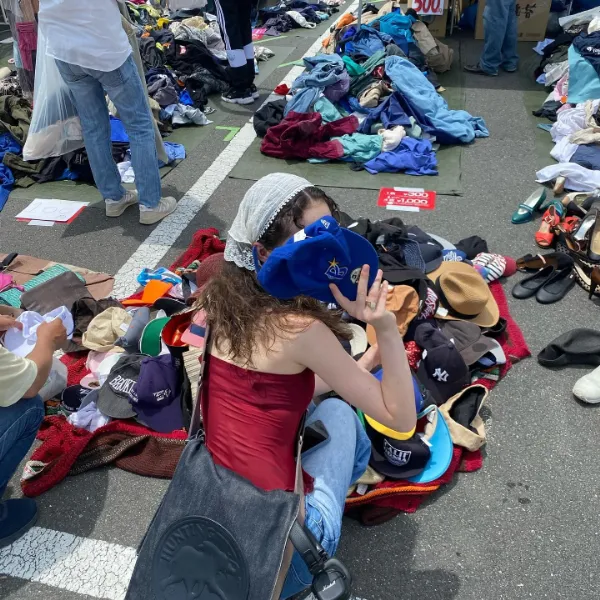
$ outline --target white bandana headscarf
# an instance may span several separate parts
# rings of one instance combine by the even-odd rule
[[[282,209],[297,193],[313,185],[308,181],[295,175],[283,173],[272,173],[255,182],[245,195],[240,205],[236,216],[228,233],[224,257],[228,262],[233,262],[239,267],[254,271],[255,267],[252,252],[252,245],[260,239]]]

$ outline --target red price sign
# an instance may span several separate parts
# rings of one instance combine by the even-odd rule
[[[412,7],[416,12],[417,14],[424,15],[442,15],[444,10],[444,0],[412,0]]]
[[[393,210],[406,210],[410,211],[427,210],[431,210],[435,209],[436,192],[417,189],[397,188],[381,188],[378,199],[377,206],[384,207]]]

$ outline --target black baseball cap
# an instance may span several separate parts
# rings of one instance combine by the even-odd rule
[[[423,350],[422,359],[417,372],[417,377],[432,393],[437,405],[442,404],[461,390],[470,383],[469,369],[455,344],[447,338],[441,330],[431,322],[427,321],[417,326],[415,330],[415,341]]]
[[[421,255],[425,264],[425,272],[429,273],[437,269],[443,261],[443,246],[426,233],[416,226],[410,226],[407,231],[408,238],[418,243],[420,252]]]
[[[136,413],[129,402],[130,394],[139,377],[142,362],[146,355],[139,354],[124,354],[112,368],[107,379],[100,389],[97,404],[98,409],[105,415],[112,418],[125,419],[136,417]]]

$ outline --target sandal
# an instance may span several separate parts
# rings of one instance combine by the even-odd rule
[[[578,226],[582,218],[575,216],[568,216],[558,226],[562,231],[566,233],[570,233],[574,231]]]
[[[534,212],[540,210],[546,198],[546,188],[540,187],[529,196],[525,202],[519,204],[519,208],[513,213],[511,220],[513,224],[520,224],[532,221]]]
[[[555,235],[554,229],[558,226],[564,213],[564,207],[558,201],[553,201],[545,212],[542,219],[542,223],[538,231],[535,235],[535,240],[538,246],[543,248],[547,248],[551,246]]]
[[[517,269],[521,271],[537,271],[547,266],[552,266],[558,269],[560,269],[573,264],[573,259],[567,254],[560,252],[554,252],[543,255],[539,254],[534,256],[535,255],[528,254],[522,257],[517,260]]]

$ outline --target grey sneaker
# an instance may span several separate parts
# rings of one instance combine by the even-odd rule
[[[105,200],[106,214],[107,217],[120,217],[128,207],[138,203],[138,194],[136,190],[131,191],[127,191],[121,200],[117,201],[109,200]]]
[[[166,197],[161,199],[157,207],[150,209],[140,204],[140,217],[139,221],[141,224],[150,225],[155,224],[173,212],[174,212],[177,206],[177,201],[172,197]]]

